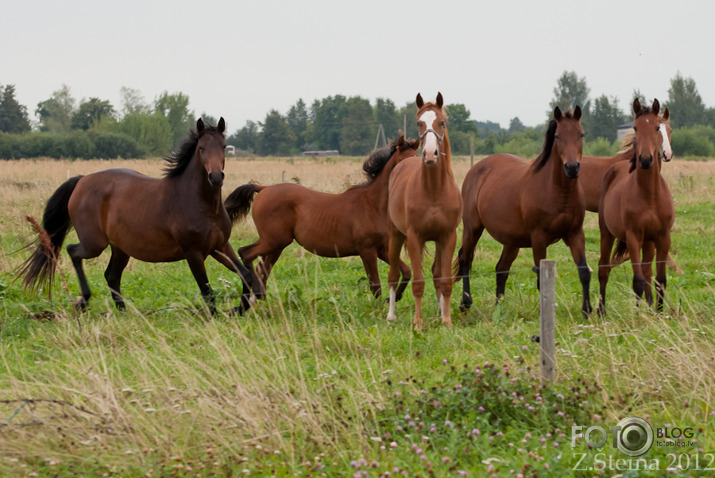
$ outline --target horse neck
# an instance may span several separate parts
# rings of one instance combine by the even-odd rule
[[[454,178],[451,166],[451,148],[446,130],[440,147],[441,153],[438,159],[436,167],[429,167],[422,162],[422,179],[424,189],[429,193],[439,194],[445,189],[445,184],[449,181],[454,181]]]
[[[661,172],[661,160],[656,158],[652,167],[648,169],[642,169],[637,163],[634,173],[635,180],[638,186],[638,189],[643,192],[647,196],[657,196],[660,190]],[[635,162],[639,161],[636,157]]]
[[[553,187],[568,193],[576,191],[578,188],[578,181],[574,178],[567,178],[565,172],[563,162],[556,148],[554,146],[547,161],[547,165],[541,171],[548,170],[549,179]]]

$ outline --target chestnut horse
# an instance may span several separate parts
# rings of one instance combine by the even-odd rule
[[[599,314],[605,314],[605,295],[612,262],[627,251],[631,258],[633,273],[633,288],[638,300],[645,294],[648,304],[652,305],[651,281],[653,272],[652,263],[655,254],[656,262],[656,279],[655,286],[657,297],[656,309],[661,312],[666,284],[666,261],[671,243],[670,231],[674,221],[674,206],[671,194],[661,174],[661,143],[664,137],[658,134],[661,122],[658,116],[660,105],[657,99],[653,101],[652,108],[642,107],[637,97],[633,104],[635,137],[631,160],[627,162],[619,162],[610,168],[604,177],[599,208],[599,224],[601,239],[599,267],[600,299]],[[614,258],[610,259],[613,243],[618,240]],[[637,262],[642,250],[641,264]]]
[[[581,110],[578,105],[573,112],[562,113],[557,106],[546,133],[542,153],[533,162],[513,155],[501,154],[489,156],[472,167],[465,178],[462,189],[464,203],[462,247],[458,256],[458,269],[463,282],[462,311],[472,305],[469,277],[475,248],[484,230],[503,245],[502,254],[496,266],[496,298],[503,296],[510,268],[521,248],[531,247],[539,286],[538,271],[540,260],[546,257],[546,250],[549,245],[561,240],[568,246],[577,265],[583,292],[582,314],[587,317],[591,311],[589,288],[591,274],[586,261],[583,222],[585,214],[585,199],[578,180],[582,147],[583,130],[580,123]]]
[[[600,201],[603,178],[610,167],[621,161],[629,161],[633,156],[633,152],[635,133],[631,131],[624,137],[619,153],[612,157],[582,156],[579,180],[584,191],[586,202],[586,210],[597,213]],[[665,162],[669,162],[673,157],[673,151],[671,145],[671,129],[669,121],[670,115],[669,110],[666,106],[664,112],[660,117],[659,134],[662,140],[660,151],[661,157]],[[679,273],[683,273],[672,257],[668,252],[667,265]],[[619,258],[624,261],[629,259],[627,253]]]
[[[620,151],[615,156],[611,157],[582,156],[579,177],[579,182],[583,189],[586,202],[586,211],[598,212],[601,193],[601,185],[607,170],[616,163],[623,161],[628,161],[633,157],[634,137],[633,133],[629,133],[623,140]],[[662,139],[660,153],[663,160],[667,162],[671,160],[673,156],[673,152],[670,144],[671,136],[671,128],[669,123],[670,113],[668,108],[665,108],[664,115],[660,116],[659,133]]]
[[[168,164],[165,177],[160,179],[145,176],[135,171],[124,169],[110,169],[84,176],[73,177],[60,186],[50,198],[45,209],[39,243],[32,255],[19,269],[27,288],[36,289],[40,284],[49,283],[50,291],[59,253],[67,233],[74,225],[80,243],[67,245],[67,249],[78,277],[82,294],[77,305],[82,311],[88,304],[91,294],[82,265],[82,260],[97,257],[109,246],[112,253],[105,275],[113,299],[119,311],[126,308],[120,287],[122,273],[131,257],[147,262],[169,262],[186,260],[211,313],[215,313],[214,297],[203,262],[210,255],[245,280],[250,280],[248,271],[239,260],[228,241],[231,231],[231,223],[221,199],[225,159],[225,123],[222,117],[217,127],[205,126],[201,119],[177,152],[166,158]],[[239,312],[248,306],[250,283],[245,282]]]
[[[253,275],[253,286],[256,297],[265,298],[265,285],[272,268],[285,248],[295,240],[307,250],[323,257],[335,257],[360,256],[370,281],[370,288],[375,297],[382,295],[377,263],[378,258],[387,262],[388,241],[387,202],[387,185],[390,172],[404,158],[415,156],[419,143],[407,141],[401,136],[388,146],[375,151],[362,165],[368,179],[366,183],[352,187],[340,194],[331,194],[315,191],[296,184],[289,183],[266,186],[247,184],[239,187],[227,197],[225,204],[233,223],[246,216],[253,202],[252,215],[260,238],[255,243],[239,248],[239,254]],[[410,268],[401,261],[402,280],[397,291],[400,297],[411,277]],[[259,256],[263,259],[257,275],[253,261]]]
[[[433,281],[437,294],[442,323],[452,327],[450,303],[453,280],[451,272],[451,262],[455,247],[462,206],[461,197],[451,167],[451,151],[446,125],[447,117],[443,107],[443,97],[439,92],[435,103],[425,103],[419,93],[416,98],[418,126],[423,152],[421,157],[407,158],[395,167],[390,176],[388,212],[390,223],[389,260],[390,266],[388,277],[390,289],[388,320],[395,320],[396,284],[401,249],[406,240],[414,278],[412,286],[415,303],[414,328],[419,331],[423,327],[421,303],[425,285],[423,280],[422,255],[426,241],[434,241],[436,246],[435,259],[432,269]]]

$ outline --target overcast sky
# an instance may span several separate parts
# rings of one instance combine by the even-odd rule
[[[32,121],[37,104],[66,83],[77,101],[94,97],[110,101],[118,111],[121,107],[120,87],[137,88],[149,104],[164,91],[188,94],[192,111],[227,119],[229,133],[241,128],[247,120],[262,121],[272,108],[284,114],[301,97],[307,104],[329,95],[361,96],[373,102],[378,97],[391,99],[399,107],[413,101],[418,91],[429,101],[441,90],[446,103],[462,103],[470,110],[472,119],[497,121],[505,128],[514,116],[530,127],[544,122],[557,79],[566,69],[586,78],[592,99],[604,94],[618,96],[621,108],[628,112],[634,89],[639,89],[649,99],[667,100],[670,81],[678,72],[694,79],[705,104],[715,107],[715,1],[692,1],[561,0],[383,1],[364,0],[226,1],[197,0],[47,1],[23,0],[3,3],[0,12],[0,85],[15,84],[17,100],[28,108]]]

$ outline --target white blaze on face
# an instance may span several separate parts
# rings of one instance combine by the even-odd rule
[[[434,152],[439,150],[439,143],[436,134],[429,132],[424,137],[422,146],[423,148],[423,154],[429,159],[437,160],[437,157]],[[438,115],[433,111],[425,111],[418,119],[425,124],[427,129],[433,128],[434,122]]]
[[[662,137],[662,156],[665,161],[669,161],[673,157],[673,153],[667,133],[667,129],[665,123],[660,123],[659,130]]]

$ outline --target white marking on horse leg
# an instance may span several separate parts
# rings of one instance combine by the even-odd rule
[[[662,155],[664,160],[667,161],[671,160],[673,156],[673,152],[667,133],[667,129],[665,124],[661,123],[659,127],[659,130],[662,137]]]
[[[395,313],[396,295],[396,291],[394,286],[390,286],[389,301],[389,309],[387,319],[389,321],[395,320],[397,318]]]
[[[444,307],[444,297],[441,293],[438,298],[438,303],[439,313],[441,317],[443,315]]]

